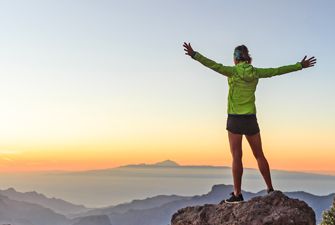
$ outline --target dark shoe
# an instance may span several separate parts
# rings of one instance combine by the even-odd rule
[[[275,190],[272,188],[269,189],[267,189],[267,193],[269,194]]]
[[[244,195],[240,194],[237,196],[236,197],[233,191],[230,195],[232,196],[228,199],[224,200],[219,204],[224,203],[237,203],[242,202],[244,201],[243,196]]]

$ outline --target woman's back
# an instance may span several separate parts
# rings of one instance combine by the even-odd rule
[[[198,61],[202,64],[211,69],[219,73],[228,77],[229,88],[228,101],[228,108],[227,110],[228,114],[256,114],[255,97],[255,93],[259,78],[265,78],[283,74],[303,69],[302,68],[301,63],[274,68],[258,68],[254,67],[246,61],[242,61],[238,63],[234,66],[226,66],[209,59],[202,55],[198,52],[195,52],[193,58]]]
[[[255,73],[255,70],[252,65],[245,62],[241,62],[233,67],[233,73],[228,78],[229,89],[228,98],[228,114],[256,114],[255,99],[255,93],[258,82],[258,78]]]

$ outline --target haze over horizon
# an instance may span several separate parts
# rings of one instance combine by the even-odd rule
[[[335,143],[333,139],[335,123],[335,90],[333,86],[335,79],[332,58],[335,51],[333,26],[335,2],[331,0],[321,1],[275,1],[257,0],[252,2],[215,0],[210,3],[199,1],[158,1],[150,0],[136,1],[36,0],[32,1],[15,0],[0,2],[1,25],[0,48],[0,69],[1,77],[0,100],[0,173],[11,172],[17,173],[59,170],[78,171],[111,168],[129,164],[147,163],[151,164],[167,159],[173,159],[182,165],[197,165],[230,166],[231,159],[225,126],[226,122],[227,96],[228,87],[226,78],[205,68],[183,54],[182,42],[191,42],[194,49],[217,61],[231,66],[233,49],[239,44],[247,44],[256,67],[273,67],[296,63],[305,55],[318,57],[318,64],[313,68],[269,79],[260,80],[256,96],[256,103],[264,150],[272,169],[295,171],[317,171],[325,173],[335,171]],[[257,164],[248,146],[244,141],[244,167],[257,169]]]
[[[204,167],[205,168],[231,168],[231,165],[219,165],[197,164],[181,164],[174,160],[169,159],[165,159],[165,160],[153,162],[151,163],[143,162],[128,164],[124,164],[112,167],[98,168],[78,170],[68,170],[64,169],[64,170],[60,169],[56,170],[49,170],[27,171],[3,171],[2,174],[37,174],[60,173],[65,173],[69,172],[70,173],[75,172],[73,173],[80,172],[101,171],[110,170],[129,167],[147,167],[151,168],[158,167],[167,167],[165,168],[173,167],[186,168],[191,167],[200,168]],[[274,171],[278,171],[292,173],[302,173],[310,174],[331,176],[335,176],[335,171],[329,171],[315,170],[316,171],[309,170],[294,170],[276,169],[271,170]],[[247,169],[258,170],[257,168],[245,167]]]
[[[136,164],[114,168],[110,168],[103,170],[94,170],[75,172],[68,171],[27,173],[0,173],[0,180],[5,181],[0,183],[0,189],[5,190],[11,188],[21,192],[37,192],[45,194],[50,197],[60,198],[78,204],[83,204],[90,207],[101,207],[114,204],[161,195],[180,195],[184,196],[204,194],[215,185],[220,184],[231,185],[233,182],[231,174],[231,168],[227,167],[189,166],[178,165],[171,161],[165,161],[152,164]],[[328,195],[334,192],[335,180],[335,176],[312,174],[297,172],[272,170],[273,183],[276,190],[296,192],[301,191],[316,195]],[[245,168],[243,179],[243,190],[250,191],[255,193],[265,189],[265,185],[259,170]]]

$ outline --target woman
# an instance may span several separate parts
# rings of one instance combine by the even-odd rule
[[[260,132],[256,117],[255,96],[256,89],[259,78],[265,78],[292,72],[314,66],[316,62],[316,58],[312,57],[308,59],[306,55],[301,62],[295,64],[276,68],[256,68],[251,65],[252,59],[246,46],[244,45],[237,46],[234,51],[234,62],[235,66],[225,66],[209,59],[192,49],[191,45],[184,42],[183,46],[186,54],[198,61],[205,66],[219,73],[228,77],[229,90],[228,99],[228,116],[226,130],[227,128],[230,147],[233,160],[232,165],[232,171],[234,183],[234,190],[231,194],[231,197],[222,202],[233,203],[243,201],[243,197],[241,191],[241,183],[243,170],[242,159],[242,137],[244,134],[248,142],[257,161],[259,169],[264,179],[267,186],[267,193],[274,191],[272,184],[270,171],[268,162],[264,155],[262,147]]]

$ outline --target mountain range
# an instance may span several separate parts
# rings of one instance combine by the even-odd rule
[[[34,192],[26,193],[22,193],[18,192],[13,189],[1,191],[0,198],[0,224],[33,225],[115,225],[166,225],[170,223],[171,216],[179,209],[187,206],[191,206],[207,204],[218,204],[223,198],[228,196],[232,189],[231,185],[219,184],[221,185],[214,185],[208,193],[202,195],[190,196],[162,195],[139,200],[134,200],[130,202],[102,208],[90,209],[80,206],[80,214],[77,210],[78,206],[63,200],[48,198],[43,195]],[[286,192],[285,194],[291,198],[296,198],[304,201],[312,207],[317,216],[317,221],[321,221],[321,215],[322,211],[330,207],[335,196],[335,193],[324,196],[319,196],[300,191],[298,192]],[[46,206],[54,207],[61,201],[65,207],[78,212],[70,214],[61,214]],[[243,191],[246,200],[259,195],[266,195],[265,191],[255,193]],[[20,201],[11,199],[1,193],[10,193],[11,196],[23,196]],[[57,207],[58,211],[65,208]],[[30,202],[23,201],[28,198]],[[41,206],[37,202],[45,204]]]
[[[166,160],[153,164],[133,164],[109,169],[78,172],[73,172],[46,174],[35,176],[24,182],[33,182],[28,185],[35,184],[38,189],[39,180],[49,184],[52,190],[63,189],[65,194],[73,196],[69,190],[73,190],[79,200],[91,202],[102,199],[106,206],[92,206],[88,207],[83,204],[76,204],[71,202],[77,202],[60,195],[56,198],[47,196],[58,196],[48,193],[43,195],[41,191],[20,192],[11,187],[0,191],[0,224],[32,225],[166,225],[170,223],[171,216],[179,209],[188,206],[208,204],[215,204],[226,198],[233,189],[232,185],[222,185],[231,179],[231,168],[227,167],[205,166],[183,166],[171,160]],[[330,194],[328,190],[334,190],[334,176],[274,170],[272,174],[277,187],[285,187],[284,193],[291,198],[296,198],[304,201],[310,205],[316,213],[317,221],[321,220],[322,211],[330,207],[334,197],[334,193]],[[251,191],[250,187],[263,187],[261,178],[258,171],[254,169],[245,169],[244,176],[244,185],[250,189],[243,192],[245,200],[260,195],[265,195],[266,191]],[[122,193],[130,200],[115,204],[115,198]],[[305,190],[320,190],[328,194],[315,194]],[[14,180],[13,179],[1,179],[7,181]],[[215,186],[215,182],[220,183]]]

